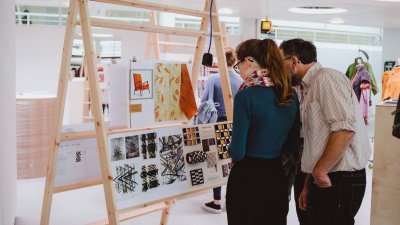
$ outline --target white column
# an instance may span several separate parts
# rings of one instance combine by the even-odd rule
[[[257,21],[256,19],[242,18],[240,20],[241,38],[242,41],[246,41],[245,40],[257,38],[257,29],[256,25]]]
[[[400,59],[400,47],[399,43],[400,37],[400,31],[397,29],[384,29],[383,36],[383,41],[382,58],[383,62],[386,61],[396,61],[399,57]],[[382,66],[383,68],[383,64],[382,62]]]
[[[14,0],[2,0],[0,5],[0,41],[2,48],[0,52],[0,100],[1,104],[0,111],[0,225],[13,225],[15,220],[16,214],[17,195],[16,174],[16,116],[15,88],[16,90],[15,77],[15,5]]]

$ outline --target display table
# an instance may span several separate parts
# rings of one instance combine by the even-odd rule
[[[375,143],[374,150],[374,164],[373,173],[372,194],[371,217],[371,225],[398,225],[400,220],[400,140],[391,135],[394,116],[390,114],[395,110],[395,106],[383,106],[381,105],[376,107]]]
[[[18,179],[23,179],[41,177],[46,176],[46,168],[48,160],[48,153],[50,149],[51,133],[53,129],[55,102],[55,96],[47,95],[16,95],[16,120],[17,154],[17,173]]]

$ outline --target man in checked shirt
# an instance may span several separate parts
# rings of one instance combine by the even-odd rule
[[[304,148],[301,163],[301,170],[308,175],[299,198],[299,208],[308,212],[308,225],[354,225],[354,218],[360,207],[364,196],[366,183],[365,167],[371,154],[371,150],[368,139],[367,132],[357,98],[348,79],[344,74],[337,70],[323,67],[317,60],[316,48],[313,43],[299,39],[292,39],[283,42],[280,46],[282,56],[291,75],[301,79],[301,100],[300,108],[304,141]]]

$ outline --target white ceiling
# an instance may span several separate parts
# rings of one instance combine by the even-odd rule
[[[329,23],[333,18],[340,17],[346,25],[368,26],[373,27],[380,27],[392,29],[400,29],[400,3],[381,2],[373,0],[285,0],[215,0],[218,8],[224,7],[233,9],[234,13],[231,15],[246,18],[264,18],[267,14],[270,20],[278,19],[281,20],[288,20],[310,22]],[[292,7],[301,7],[304,6],[320,6],[345,8],[349,11],[341,14],[329,15],[308,15],[291,13],[287,10]],[[184,7],[189,7],[195,9],[203,9],[204,5],[204,0],[152,0],[152,2],[156,2]],[[65,4],[67,0],[15,0],[17,3],[39,5],[48,5],[57,6]],[[110,7],[108,4],[103,7]]]

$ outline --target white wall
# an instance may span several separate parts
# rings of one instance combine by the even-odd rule
[[[60,68],[65,28],[53,26],[32,26],[28,27],[24,26],[16,26],[16,80],[17,84],[16,89],[18,93],[28,92],[33,93],[48,93],[55,94],[57,91],[57,86]]]
[[[400,46],[399,42],[400,38],[400,30],[386,29],[384,29],[383,36],[383,55],[382,57],[383,61],[391,61],[400,58]]]
[[[3,0],[0,9],[0,43],[2,43],[2,48],[0,52],[0,68],[2,69],[2,73],[0,76],[0,97],[2,106],[0,112],[0,183],[0,225],[13,225],[15,220],[16,214],[17,195],[16,174],[16,120],[15,83],[15,41],[14,22],[15,18],[14,11],[15,4],[13,0]]]
[[[56,94],[60,68],[65,28],[54,26],[16,26],[16,66],[17,92],[26,93],[45,93]],[[101,31],[95,31],[92,33],[109,33],[113,34],[115,39],[122,41],[122,59],[130,59],[134,56],[138,59],[144,59],[146,48],[146,40],[147,34],[143,32],[138,32],[119,30],[104,29]],[[190,43],[195,44],[198,39],[191,37],[170,36],[169,41],[174,42]],[[194,54],[195,48],[170,47],[170,51],[174,53],[179,53]],[[230,47],[235,48],[240,41],[240,36],[228,37]],[[164,36],[160,35],[160,40],[163,41],[165,40]]]

